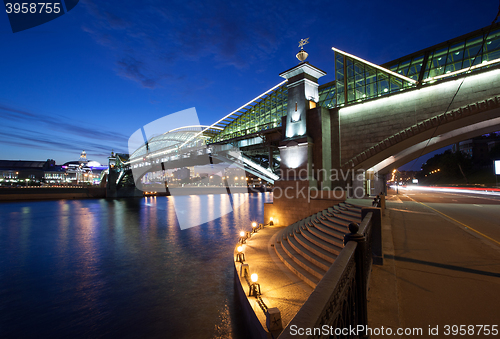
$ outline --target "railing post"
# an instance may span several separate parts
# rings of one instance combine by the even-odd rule
[[[358,233],[359,225],[355,223],[350,223],[348,227],[351,233],[344,236],[344,245],[351,241],[357,242],[355,254],[356,271],[355,275],[356,285],[356,309],[357,325],[361,325],[368,326],[367,305],[367,294],[365,260],[366,253],[366,237],[362,234]],[[358,338],[368,338],[365,332]]]
[[[382,216],[386,215],[385,214],[386,205],[386,201],[384,192],[380,192],[380,205],[382,213]]]
[[[373,255],[373,264],[378,265],[383,265],[383,252],[382,243],[381,220],[381,208],[367,207],[363,207],[361,214],[362,221],[368,213],[372,212],[372,216],[371,220],[372,226],[372,243],[371,243]]]

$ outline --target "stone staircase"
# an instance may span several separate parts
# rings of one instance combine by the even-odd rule
[[[301,220],[287,227],[278,233],[275,241],[273,245],[276,253],[284,265],[311,287],[315,288],[318,283],[329,268],[343,247],[343,237],[348,231],[348,227],[349,223],[354,222],[359,223],[361,220],[361,206],[344,203],[340,204],[321,211],[311,216]]]

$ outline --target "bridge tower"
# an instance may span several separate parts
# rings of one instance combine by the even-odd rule
[[[304,218],[344,200],[344,193],[331,191],[330,173],[332,168],[332,124],[330,111],[317,105],[319,100],[318,89],[318,79],[327,73],[305,61],[308,55],[303,49],[304,39],[299,46],[303,48],[297,54],[300,64],[278,75],[288,80],[288,99],[287,114],[283,129],[285,133],[279,147],[281,162],[281,180],[275,182],[273,204],[265,204],[264,218],[267,223],[272,216],[274,224],[287,225]]]
[[[106,187],[106,197],[109,198],[114,198],[117,196],[117,192],[116,182],[118,178],[118,172],[116,166],[116,157],[114,153],[115,152],[112,152],[110,157],[108,157],[108,171]]]

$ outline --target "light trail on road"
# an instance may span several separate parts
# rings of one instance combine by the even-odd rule
[[[482,188],[462,188],[440,187],[418,186],[399,186],[399,189],[407,190],[412,191],[424,191],[433,192],[456,193],[469,193],[489,195],[496,196],[500,196],[500,189],[488,188],[480,189]],[[391,188],[396,190],[396,186],[394,184]]]
[[[500,242],[492,238],[477,230],[470,226],[465,224],[446,214],[435,209],[424,203],[418,201],[414,199],[407,195],[404,195],[411,200],[424,206],[432,210],[449,219],[463,226],[467,229],[472,231],[493,242],[499,245],[500,245]]]

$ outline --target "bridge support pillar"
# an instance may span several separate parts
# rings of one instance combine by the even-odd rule
[[[109,198],[115,198],[117,194],[116,191],[116,182],[118,178],[118,172],[116,166],[116,158],[113,152],[109,158],[108,156],[108,170],[109,172],[107,177],[106,190],[106,197]]]
[[[274,225],[288,225],[345,200],[346,196],[344,189],[332,190],[331,177],[332,163],[332,130],[331,113],[327,108],[316,106],[319,100],[318,89],[318,78],[327,74],[306,62],[302,63],[279,75],[288,79],[288,103],[287,114],[284,124],[285,139],[281,141],[279,148],[281,160],[280,164],[281,180],[275,182],[273,200],[273,204],[265,204],[264,211],[264,223],[268,223],[272,217]],[[339,146],[339,121],[338,111],[334,121],[336,130],[334,134],[336,145]],[[334,164],[340,166],[340,157],[338,151],[335,155],[338,162]]]

